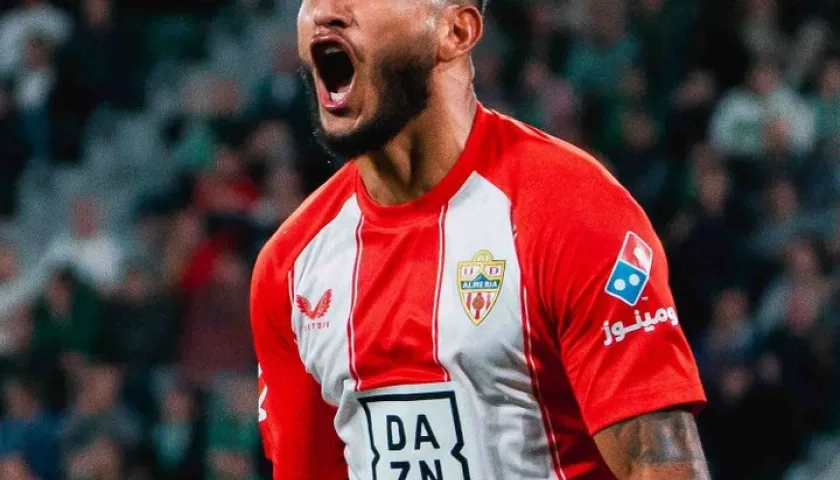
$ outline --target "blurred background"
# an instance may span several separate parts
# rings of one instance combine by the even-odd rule
[[[163,5],[129,0],[0,0],[0,454],[0,480],[268,479],[256,426],[255,360],[250,341],[248,299],[250,267],[262,243],[305,196],[339,167],[312,143],[298,75],[294,23],[298,2],[290,0],[170,0]],[[684,327],[696,353],[711,403],[698,419],[716,479],[840,480],[840,295],[840,2],[831,0],[491,0],[486,37],[475,54],[477,91],[483,102],[593,151],[626,185],[649,213],[670,255],[673,288]]]

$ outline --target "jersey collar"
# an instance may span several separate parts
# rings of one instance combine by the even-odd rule
[[[370,196],[357,169],[355,172],[356,192],[360,208],[366,220],[382,225],[390,225],[415,222],[421,219],[439,215],[442,209],[458,191],[475,169],[478,162],[487,152],[485,144],[487,125],[491,113],[479,103],[477,107],[473,125],[462,153],[448,173],[429,191],[423,195],[407,203],[396,205],[380,205]]]

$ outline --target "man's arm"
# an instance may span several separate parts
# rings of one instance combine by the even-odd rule
[[[668,409],[638,416],[618,423],[595,434],[594,439],[605,461],[616,476],[622,480],[709,480],[710,476],[694,418],[689,411],[682,409]]]
[[[535,226],[524,224],[519,237],[535,265],[534,283],[544,309],[554,320],[558,351],[587,431],[594,439],[605,463],[602,467],[611,469],[619,479],[668,480],[704,479],[708,477],[692,413],[696,413],[706,401],[699,375],[690,347],[680,326],[679,315],[668,284],[669,274],[665,251],[650,222],[639,205],[615,181],[599,181],[596,175],[571,184],[587,185],[586,191],[575,191],[572,198],[581,200],[565,202],[562,219],[545,218]],[[538,214],[546,210],[533,207]],[[547,194],[543,203],[552,201]]]
[[[550,161],[551,153],[527,154],[535,160],[523,163],[522,169],[528,180],[528,188],[515,197],[514,218],[519,218],[515,239],[529,286],[539,304],[540,312],[545,314],[564,373],[587,433],[594,438],[604,463],[599,462],[599,471],[610,469],[621,479],[708,479],[694,423],[689,412],[695,413],[707,402],[690,346],[680,326],[679,314],[669,287],[669,276],[666,253],[649,219],[633,197],[591,157],[571,147],[558,148],[559,162]],[[558,190],[558,178],[562,178],[562,191]]]
[[[327,404],[322,397],[319,384],[305,369],[298,352],[291,326],[291,293],[289,276],[272,265],[270,255],[262,253],[255,268],[251,296],[251,317],[255,348],[259,363],[259,398],[258,419],[266,454],[273,464],[273,479],[278,480],[345,480],[349,477],[343,455],[344,446],[333,426],[335,407]]]

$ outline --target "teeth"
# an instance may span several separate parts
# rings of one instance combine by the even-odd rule
[[[334,45],[332,45],[325,48],[324,51],[325,54],[330,54],[341,53],[342,51],[341,47]]]
[[[339,103],[346,99],[349,93],[349,91],[345,92],[330,92],[329,95],[330,100],[335,103]]]

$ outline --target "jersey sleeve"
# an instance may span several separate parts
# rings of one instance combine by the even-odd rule
[[[705,399],[694,358],[679,324],[679,318],[668,283],[668,267],[664,250],[646,215],[625,190],[616,184],[610,183],[586,203],[571,208],[571,214],[562,221],[573,225],[561,228],[562,238],[547,234],[546,261],[542,267],[544,300],[556,321],[556,336],[561,358],[589,433],[593,434],[615,423],[643,414],[675,406],[701,407]]]
[[[306,371],[298,353],[291,325],[291,306],[289,284],[286,274],[275,271],[265,250],[255,266],[251,290],[251,319],[255,347],[259,364],[259,400],[258,419],[266,455],[273,464],[274,479],[291,480],[347,480],[348,474],[343,455],[344,446],[333,428],[335,410],[322,399],[319,385]]]

